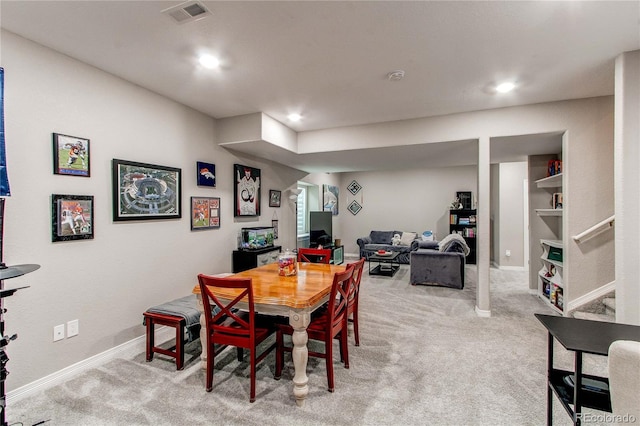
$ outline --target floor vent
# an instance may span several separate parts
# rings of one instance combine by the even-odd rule
[[[160,13],[170,16],[176,23],[182,24],[202,19],[212,14],[201,2],[195,1],[188,1],[164,10]]]

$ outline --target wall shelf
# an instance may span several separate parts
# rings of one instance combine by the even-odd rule
[[[540,216],[562,216],[564,210],[560,209],[535,209],[536,213]]]
[[[562,173],[558,173],[558,174],[546,177],[535,181],[538,188],[553,188],[562,187]]]

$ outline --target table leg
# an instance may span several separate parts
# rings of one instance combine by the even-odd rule
[[[553,392],[551,386],[551,376],[553,369],[553,349],[554,339],[551,333],[549,331],[548,336],[548,352],[547,375],[547,426],[552,426],[552,414]]]
[[[197,307],[200,312],[200,338],[201,348],[202,348],[200,357],[201,361],[201,368],[206,370],[207,359],[206,330],[206,321],[204,313],[204,307],[201,294],[196,294],[197,298]]]
[[[581,425],[581,404],[582,394],[581,396],[582,388],[582,351],[576,351],[575,354],[574,377],[574,425]]]
[[[308,335],[306,329],[310,322],[310,313],[306,312],[302,312],[292,311],[289,316],[289,322],[294,330],[292,336],[293,347],[292,352],[292,356],[295,372],[293,380],[293,392],[297,405],[303,407],[309,391],[308,386],[308,377],[306,374],[306,370],[308,359],[308,349],[307,345],[308,339]]]

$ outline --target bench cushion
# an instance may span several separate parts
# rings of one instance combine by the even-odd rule
[[[199,337],[198,332],[195,328],[200,325],[200,312],[197,306],[197,299],[195,294],[190,295],[149,308],[146,312],[156,313],[185,318],[185,325],[189,336],[187,341],[191,342]]]

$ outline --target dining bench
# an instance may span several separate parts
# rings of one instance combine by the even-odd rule
[[[184,363],[185,330],[187,332],[187,343],[199,338],[200,324],[200,312],[197,306],[197,298],[193,293],[187,296],[149,308],[143,314],[143,325],[146,325],[146,361],[152,361],[154,353],[158,353],[175,358],[176,370],[182,370]],[[175,345],[167,349],[155,345],[155,325],[162,325],[175,328]]]

